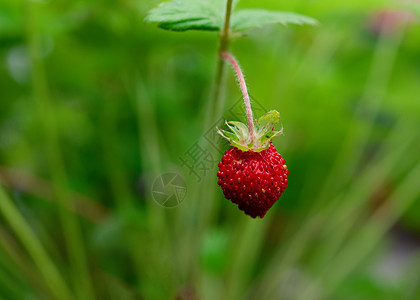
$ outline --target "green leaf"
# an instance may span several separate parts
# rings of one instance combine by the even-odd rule
[[[163,29],[176,31],[197,30],[216,31],[220,30],[223,26],[226,8],[226,0],[173,0],[171,1],[162,3],[157,7],[150,10],[145,20],[147,23],[156,23]],[[231,29],[239,31],[255,27],[260,27],[269,24],[279,23],[284,25],[289,24],[306,24],[315,25],[319,23],[316,20],[306,16],[295,13],[257,9],[245,9],[232,13]],[[238,1],[239,0],[233,0],[233,8]]]
[[[317,25],[318,21],[310,17],[303,15],[291,12],[273,11],[269,10],[257,9],[244,9],[233,13],[232,20],[232,29],[238,31],[246,30],[250,28],[261,27],[265,25],[274,24],[281,24],[283,25],[292,24],[305,25],[303,24],[312,25]]]
[[[146,22],[151,23],[156,22],[163,29],[176,31],[197,30],[217,31],[223,26],[226,2],[225,0],[173,0],[173,1],[161,3],[158,7],[151,9],[145,20]]]

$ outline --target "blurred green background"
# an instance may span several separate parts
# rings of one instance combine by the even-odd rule
[[[205,137],[216,130],[203,124],[208,115],[217,61],[218,34],[213,32],[172,33],[143,22],[148,11],[160,1],[28,1],[2,0],[0,4],[0,209],[0,299],[338,299],[420,299],[420,29],[414,15],[394,11],[390,1],[241,0],[237,7],[256,7],[299,12],[319,19],[320,26],[272,26],[247,31],[246,35],[232,39],[231,50],[241,63],[255,104],[280,111],[286,134],[273,142],[286,161],[290,172],[288,189],[263,219],[251,219],[226,200],[216,182],[217,162],[222,154],[212,151],[214,162],[199,170],[200,180],[181,161],[197,143],[206,143]],[[186,198],[175,208],[163,207],[153,200],[152,189],[155,179],[169,171],[185,178]],[[226,118],[241,96],[232,72],[228,71],[224,113],[216,118]]]

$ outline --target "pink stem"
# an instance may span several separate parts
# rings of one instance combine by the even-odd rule
[[[234,57],[228,52],[224,51],[225,52],[221,52],[221,56],[230,62],[230,63],[233,67],[236,73],[240,86],[242,92],[246,110],[248,124],[248,128],[252,143],[253,142],[255,142],[255,133],[253,119],[252,111],[249,97],[244,77],[241,69],[238,63]]]

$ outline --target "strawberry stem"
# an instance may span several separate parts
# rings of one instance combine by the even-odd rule
[[[248,129],[249,133],[252,143],[255,143],[255,132],[253,120],[253,116],[250,101],[248,92],[243,73],[238,63],[234,57],[228,52],[224,51],[220,53],[222,57],[229,61],[229,62],[233,67],[236,73],[240,86],[242,92],[247,115]]]

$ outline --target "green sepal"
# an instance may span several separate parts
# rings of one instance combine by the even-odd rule
[[[231,145],[243,151],[248,151],[249,149],[245,146],[247,143],[248,136],[248,128],[243,123],[239,122],[225,122],[228,127],[233,131],[231,132],[227,131],[217,128],[217,133],[230,142]]]
[[[272,124],[273,126],[278,123],[280,122],[280,113],[275,110],[272,110],[267,113],[259,118],[258,120],[258,124],[260,127],[264,126],[268,124]]]
[[[249,134],[248,128],[244,123],[236,121],[225,122],[228,126],[228,127],[236,133],[238,137],[240,142],[247,143]],[[229,126],[232,125],[234,126]]]
[[[271,110],[271,111],[267,113],[258,119],[258,129],[256,133],[256,140],[260,141],[260,147],[266,149],[273,138],[283,133],[283,125],[279,131],[275,131],[274,128],[280,121],[280,116],[279,112],[275,110]]]
[[[254,134],[254,141],[253,141],[246,125],[242,122],[234,121],[225,122],[231,131],[231,132],[217,128],[217,131],[221,136],[229,141],[231,145],[243,151],[249,151],[260,152],[268,148],[272,139],[277,136],[283,133],[283,125],[279,131],[275,131],[274,128],[280,121],[280,115],[277,111],[273,110],[258,119],[255,125],[256,126]]]

